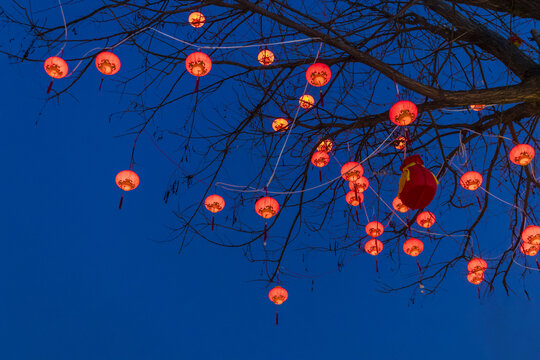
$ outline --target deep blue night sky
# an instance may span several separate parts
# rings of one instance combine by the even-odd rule
[[[136,151],[137,171],[141,177],[141,187],[125,196],[123,210],[117,210],[121,192],[114,184],[114,174],[128,166],[133,137],[119,137],[129,125],[126,121],[109,121],[109,114],[121,110],[113,82],[106,80],[102,92],[97,91],[100,78],[94,71],[57,103],[49,103],[43,108],[48,80],[41,63],[14,64],[2,55],[0,65],[4,70],[0,140],[3,174],[0,178],[2,225],[0,229],[0,359],[8,359],[359,359],[473,359],[537,359],[540,273],[527,274],[526,288],[532,300],[526,299],[521,278],[511,279],[514,292],[508,298],[499,282],[494,292],[478,300],[476,288],[465,280],[463,261],[433,296],[416,295],[412,303],[412,290],[388,294],[379,293],[377,281],[397,276],[394,269],[381,263],[380,274],[375,273],[373,258],[363,253],[353,257],[341,272],[334,272],[336,259],[328,256],[309,256],[309,265],[313,275],[332,272],[314,280],[285,279],[290,298],[280,307],[280,326],[274,324],[275,307],[268,299],[265,284],[251,281],[260,278],[260,266],[247,261],[240,250],[220,248],[195,238],[180,255],[177,241],[159,243],[170,238],[170,227],[175,225],[174,209],[197,199],[197,193],[184,193],[165,205],[162,199],[174,167],[144,135]],[[302,269],[300,252],[287,263]],[[497,239],[498,233],[486,226],[483,237]],[[415,275],[413,265],[401,276]],[[130,71],[127,60],[123,71]],[[190,78],[187,87],[195,85]]]

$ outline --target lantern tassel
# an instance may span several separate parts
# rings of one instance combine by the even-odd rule
[[[267,234],[267,223],[265,220],[264,236],[264,240],[263,245],[266,246]]]
[[[51,80],[49,84],[47,89],[46,94],[49,94],[52,88],[53,82],[53,80]]]
[[[276,326],[278,326],[279,321],[278,310],[276,310]]]
[[[358,208],[355,209],[356,213],[356,218],[358,225],[359,223],[359,221]]]
[[[104,77],[102,77],[100,83],[98,90],[99,91],[101,91],[102,86],[104,79]]]
[[[119,209],[122,209],[123,199],[124,195],[122,194],[119,204]]]
[[[199,89],[199,83],[200,77],[197,77],[195,89],[195,93],[198,93]]]
[[[478,300],[482,299],[481,298],[480,292],[480,288],[478,286],[477,290],[478,294]]]
[[[539,270],[540,272],[540,265],[537,259],[536,258],[536,263],[537,267]]]
[[[324,95],[322,89],[320,91],[320,104],[322,108],[324,105]]]
[[[378,265],[378,261],[376,257],[375,258],[375,262],[376,270],[377,274],[379,271]]]
[[[419,272],[422,272],[422,268],[419,263],[418,259],[417,258],[416,262],[418,269]]]
[[[212,214],[212,227],[211,225],[212,232],[214,229],[214,217],[215,219],[214,214]]]
[[[480,210],[482,209],[482,207],[478,194],[476,194],[476,196]]]
[[[322,184],[322,172],[320,168],[319,169],[319,175],[320,181]]]

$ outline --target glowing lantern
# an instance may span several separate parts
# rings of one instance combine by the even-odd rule
[[[316,151],[312,156],[311,161],[313,165],[320,168],[325,166],[329,163],[330,159],[329,155],[325,152],[321,151]]]
[[[329,81],[331,77],[331,72],[330,68],[326,65],[322,63],[317,63],[310,65],[306,72],[306,78],[309,84],[313,86],[320,87],[326,85]]]
[[[269,291],[269,298],[274,304],[279,305],[283,304],[287,299],[288,297],[288,293],[284,288],[280,286],[275,287]]]
[[[474,273],[469,273],[467,276],[467,280],[471,283],[475,285],[477,285],[481,284],[484,279],[484,273],[482,272],[476,272]]]
[[[528,243],[534,245],[540,245],[540,226],[532,225],[530,225],[526,227],[522,233],[522,238],[523,242]]]
[[[189,15],[188,20],[190,25],[195,28],[199,28],[203,26],[205,22],[205,17],[202,13],[198,12],[193,12]]]
[[[438,182],[435,176],[427,169],[423,166],[424,162],[419,155],[413,155],[404,159],[403,163],[400,168],[402,175],[399,182],[399,186],[398,195],[404,205],[412,209],[421,209],[427,207],[431,202],[435,196]]]
[[[370,222],[366,225],[365,230],[368,236],[375,238],[383,234],[384,232],[384,227],[381,223],[376,221],[371,221],[373,222]]]
[[[375,256],[379,254],[383,249],[383,243],[380,241],[376,239],[372,239],[368,241],[367,241],[364,247],[364,250],[369,254]]]
[[[407,212],[410,209],[406,206],[405,206],[399,198],[400,197],[396,197],[393,201],[392,204],[393,208],[397,211],[403,213]]]
[[[520,250],[524,255],[530,256],[534,256],[538,253],[539,249],[539,247],[538,245],[534,245],[527,243],[521,243]]]
[[[473,258],[468,262],[467,267],[469,273],[483,272],[487,270],[487,265],[486,261],[480,258]]]
[[[97,55],[95,60],[95,64],[97,68],[102,74],[107,75],[113,75],[117,73],[120,69],[121,65],[120,59],[116,55],[111,52],[104,51]]]
[[[396,138],[394,142],[394,147],[398,150],[402,150],[404,149],[406,145],[406,141],[405,137],[401,136],[397,138]]]
[[[469,171],[462,175],[460,181],[461,186],[465,189],[473,191],[478,189],[481,185],[483,179],[481,174],[477,172],[473,171]]]
[[[349,181],[349,186],[350,190],[356,191],[360,193],[364,192],[369,186],[369,183],[368,179],[362,176],[358,179],[354,181]]]
[[[306,94],[307,95],[302,95],[299,100],[299,106],[305,109],[309,109],[312,108],[315,102],[314,98],[310,95]]]
[[[346,195],[346,201],[349,205],[354,206],[358,206],[363,202],[364,198],[363,194],[362,193],[358,193],[354,191],[349,191]]]
[[[257,214],[266,219],[270,218],[277,214],[279,210],[279,203],[274,199],[270,197],[264,197],[260,199],[255,203],[255,210]]]
[[[261,50],[258,55],[258,60],[260,64],[265,66],[270,65],[274,62],[275,58],[273,52],[267,49],[263,49],[265,50]]]
[[[533,147],[527,144],[518,144],[512,148],[509,154],[510,161],[515,164],[523,166],[527,165],[531,162],[535,155],[535,151]]]
[[[125,191],[129,191],[133,190],[139,186],[140,180],[138,176],[134,171],[128,170],[123,170],[116,175],[115,181],[118,187]]]
[[[399,126],[405,126],[411,124],[416,118],[418,113],[417,108],[415,104],[409,101],[399,101],[392,106],[389,112],[390,120],[395,124]]]
[[[344,164],[341,169],[341,174],[344,179],[348,181],[355,181],[359,179],[363,174],[363,168],[359,163],[355,162],[349,162],[345,164]]]
[[[484,105],[470,105],[469,108],[474,111],[481,111],[481,110],[485,109],[486,106]]]
[[[54,56],[55,57],[49,57],[44,63],[44,68],[46,72],[49,76],[53,78],[58,79],[65,77],[68,73],[68,66],[66,62],[62,58]]]
[[[430,212],[429,211],[425,211],[421,213],[417,217],[416,221],[418,225],[424,228],[429,228],[434,224],[436,219],[434,215]]]
[[[278,118],[273,121],[272,126],[273,130],[277,132],[282,132],[288,129],[288,124],[289,124],[288,120],[282,118]]]
[[[317,146],[317,150],[319,151],[323,151],[328,152],[332,150],[333,146],[333,144],[331,140],[327,139],[325,140],[324,140]]]
[[[208,210],[213,213],[216,213],[224,209],[225,203],[225,201],[221,196],[217,195],[210,195],[205,199],[205,203],[204,204],[207,210]]]
[[[192,75],[197,77],[201,77],[207,75],[210,71],[212,67],[212,62],[209,56],[201,52],[194,52],[187,57],[185,63],[187,71]]]
[[[517,35],[516,34],[512,34],[508,39],[509,42],[515,46],[519,48],[520,47],[522,43],[522,39]]]
[[[423,250],[424,248],[424,244],[419,239],[413,238],[409,238],[403,245],[403,249],[405,253],[411,256],[415,257],[419,255]]]

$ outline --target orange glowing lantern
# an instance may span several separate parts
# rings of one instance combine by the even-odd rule
[[[416,119],[418,112],[417,108],[415,104],[409,101],[399,101],[392,106],[389,112],[390,120],[395,124],[399,126],[405,126],[410,124]]]
[[[363,174],[363,167],[357,162],[349,162],[345,164],[344,164],[341,169],[341,175],[345,180],[350,181],[355,181],[359,179]]]
[[[302,95],[299,100],[299,106],[305,109],[309,109],[313,107],[315,103],[313,96],[306,94],[307,95]]]
[[[461,176],[460,183],[461,185],[464,189],[473,191],[478,189],[481,185],[483,179],[481,174],[477,172],[473,171],[469,171],[467,172]]]
[[[487,265],[486,261],[480,258],[473,258],[468,262],[467,267],[469,273],[474,273],[479,272],[483,273],[487,269]]]
[[[431,227],[435,222],[436,218],[435,218],[434,214],[428,211],[423,211],[425,212],[420,213],[417,218],[416,221],[418,225],[426,229]]]
[[[527,144],[518,144],[512,148],[509,154],[510,161],[515,164],[522,166],[526,166],[531,162],[535,155],[535,151],[533,147]]]
[[[331,77],[331,72],[330,68],[326,65],[322,63],[317,63],[310,65],[306,72],[306,78],[309,84],[316,87],[320,87],[326,85],[329,81]]]
[[[210,195],[205,199],[205,203],[204,204],[207,210],[208,210],[213,213],[216,213],[224,209],[225,203],[225,201],[221,196],[217,195]]]
[[[384,232],[384,227],[381,223],[376,221],[371,221],[373,222],[370,222],[366,225],[365,230],[368,236],[375,238],[383,234]]]
[[[288,297],[288,292],[284,288],[280,286],[275,287],[269,291],[269,298],[274,304],[279,305],[283,304],[287,299]]]
[[[115,181],[116,183],[119,188],[125,191],[129,191],[133,190],[139,186],[140,180],[138,176],[134,171],[128,170],[124,170],[120,172],[116,175]]]
[[[399,198],[400,197],[395,197],[392,203],[393,208],[397,211],[403,213],[407,212],[409,209],[406,205],[405,206]]]
[[[394,147],[398,150],[402,150],[405,148],[406,144],[406,138],[402,136],[400,136],[394,140]]]
[[[523,254],[529,256],[536,256],[539,250],[539,246],[538,245],[534,245],[527,243],[521,243],[520,250]]]
[[[317,150],[319,151],[323,151],[328,152],[332,150],[333,146],[333,144],[331,140],[327,139],[325,139],[317,146]]]
[[[540,226],[532,225],[530,225],[526,227],[522,233],[522,238],[523,242],[538,246],[539,244],[540,246]]]
[[[65,77],[68,73],[68,65],[63,59],[59,57],[54,56],[48,58],[44,63],[44,68],[46,72],[49,76],[53,78],[58,79]]]
[[[379,254],[383,249],[383,243],[380,241],[376,239],[372,239],[368,241],[367,241],[364,247],[364,250],[369,254],[375,256]]]
[[[198,12],[193,12],[189,15],[188,20],[190,25],[195,28],[199,28],[203,26],[205,22],[205,17],[202,13]]]
[[[255,209],[256,213],[265,219],[269,219],[278,213],[279,209],[279,203],[274,199],[270,197],[264,197],[260,199],[255,203]]]
[[[409,238],[403,245],[403,249],[405,253],[411,256],[415,257],[419,255],[423,250],[424,246],[423,242],[418,239],[414,238]]]
[[[354,181],[349,181],[349,186],[350,190],[356,191],[360,193],[364,192],[369,186],[369,180],[363,176],[358,179]]]
[[[117,73],[120,69],[121,65],[120,59],[114,53],[105,51],[97,55],[95,60],[95,64],[97,68],[102,74],[107,75],[113,75]]]
[[[346,197],[345,198],[347,203],[352,206],[358,206],[363,202],[364,198],[364,197],[362,193],[358,193],[354,191],[349,191],[346,195]]]
[[[330,159],[329,155],[325,152],[321,151],[317,151],[312,155],[311,162],[313,165],[320,168],[325,166],[329,163]]]
[[[282,132],[287,130],[288,128],[288,124],[289,124],[288,120],[287,120],[283,118],[278,118],[273,121],[272,126],[273,130],[277,132]]]
[[[194,52],[187,57],[185,63],[187,71],[192,75],[197,77],[201,77],[207,75],[210,71],[212,67],[212,62],[209,56],[201,52]]]
[[[516,34],[512,34],[508,39],[509,42],[515,46],[519,48],[521,45],[523,40],[517,35]]]
[[[470,105],[469,108],[474,111],[481,111],[481,110],[485,109],[486,106],[484,105]]]
[[[261,65],[266,66],[270,65],[274,62],[275,58],[273,52],[267,49],[263,49],[265,50],[261,50],[258,55],[258,60]]]
[[[467,276],[467,280],[471,283],[475,285],[477,285],[481,284],[484,279],[484,273],[482,272],[476,272],[474,273],[469,273]]]

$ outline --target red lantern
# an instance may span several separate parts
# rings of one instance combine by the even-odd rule
[[[392,203],[393,208],[397,211],[403,213],[407,212],[410,209],[406,206],[405,206],[399,198],[400,197],[395,197]]]
[[[198,12],[193,12],[189,15],[188,20],[190,25],[195,28],[199,28],[203,26],[205,22],[205,17],[202,13]]]
[[[311,162],[313,165],[320,168],[325,166],[329,163],[330,159],[329,155],[325,152],[321,151],[317,151],[312,155]]]
[[[464,189],[473,191],[478,189],[481,185],[483,179],[481,174],[477,172],[473,171],[469,171],[467,172],[461,176],[460,183],[461,185]]]
[[[107,75],[113,75],[117,73],[120,69],[121,65],[120,59],[116,55],[111,52],[104,51],[97,55],[95,60],[95,64],[97,68],[102,74]]]
[[[212,67],[212,62],[209,56],[201,52],[194,52],[187,57],[185,63],[187,71],[192,75],[197,77],[201,77],[207,75],[210,71]]]
[[[305,109],[309,109],[313,107],[315,103],[313,96],[306,94],[307,95],[302,95],[299,100],[299,106]]]
[[[429,228],[434,224],[436,219],[434,215],[430,212],[429,211],[425,211],[421,213],[417,217],[416,221],[418,225],[424,228]]]
[[[46,72],[49,76],[53,78],[58,79],[65,77],[68,73],[68,66],[66,62],[62,58],[54,56],[55,57],[49,57],[44,63],[44,68]]]
[[[380,241],[376,239],[372,239],[368,241],[367,241],[364,247],[364,250],[369,254],[375,256],[379,254],[383,249],[383,243]]]
[[[516,34],[512,34],[508,39],[509,42],[515,46],[519,48],[520,47],[522,43],[522,39],[517,35]]]
[[[205,203],[204,204],[207,210],[208,210],[213,213],[216,213],[224,209],[225,203],[225,201],[221,196],[217,195],[210,195],[205,199]]]
[[[277,214],[279,210],[279,203],[274,199],[270,197],[264,197],[260,199],[255,203],[255,210],[257,214],[266,219],[270,218]]]
[[[520,250],[524,255],[530,256],[534,256],[538,253],[539,249],[539,247],[538,245],[534,245],[527,243],[521,243]]]
[[[409,255],[415,257],[419,255],[423,250],[424,248],[424,244],[418,239],[414,238],[410,238],[404,243],[403,248],[404,252]]]
[[[272,126],[273,130],[277,132],[283,132],[287,130],[288,128],[288,124],[289,124],[288,120],[282,118],[278,118],[273,121]]]
[[[275,287],[269,291],[269,298],[274,304],[279,305],[283,304],[287,299],[288,297],[288,292],[284,288],[280,286]]]
[[[270,65],[274,62],[275,58],[273,52],[267,49],[263,49],[265,50],[261,50],[258,55],[258,60],[261,65],[266,66]]]
[[[483,273],[487,269],[487,265],[486,261],[480,258],[473,258],[468,262],[467,267],[469,273],[474,273],[479,272]]]
[[[373,222],[370,222],[366,225],[365,230],[368,236],[375,238],[383,234],[384,232],[384,227],[381,223],[376,221],[371,221]]]
[[[398,150],[402,150],[405,148],[406,144],[406,138],[402,136],[400,136],[394,140],[394,147]]]
[[[399,126],[405,126],[411,124],[416,118],[418,113],[417,108],[415,104],[409,101],[399,101],[392,106],[389,112],[390,120],[395,124]]]
[[[349,162],[345,164],[344,164],[341,169],[341,174],[344,179],[348,181],[355,181],[359,179],[363,174],[363,168],[359,163],[355,162]]]
[[[532,225],[530,225],[526,227],[522,233],[522,238],[523,242],[528,243],[534,245],[540,245],[540,226]]]
[[[480,111],[484,109],[485,109],[486,106],[484,105],[471,105],[469,106],[471,110],[476,111]]]
[[[309,84],[313,86],[320,87],[326,85],[329,81],[331,77],[331,72],[330,68],[326,65],[322,63],[317,63],[310,65],[306,72],[306,78]]]
[[[423,166],[424,162],[419,155],[413,155],[406,158],[399,169],[403,172],[399,182],[399,188],[398,195],[404,205],[412,209],[421,209],[427,207],[431,202],[435,196],[438,182],[435,176],[427,169]]]
[[[365,191],[369,187],[369,183],[368,179],[363,176],[358,179],[354,181],[350,181],[349,184],[349,189],[361,193]]]
[[[140,180],[138,176],[134,171],[128,170],[123,170],[116,175],[115,181],[118,187],[125,191],[129,191],[133,190],[139,186]]]
[[[535,151],[533,147],[527,144],[518,144],[512,148],[509,154],[510,161],[515,164],[522,166],[526,166],[531,162],[535,155]]]
[[[333,148],[333,144],[331,140],[327,139],[325,140],[324,140],[317,146],[317,150],[320,151],[330,152],[332,149]]]
[[[354,191],[349,191],[346,195],[346,201],[349,205],[354,206],[358,206],[363,202],[364,198],[363,194],[362,193],[358,193]]]
[[[471,283],[475,285],[479,285],[484,279],[484,273],[482,272],[477,272],[473,273],[469,273],[467,276],[467,280]]]

